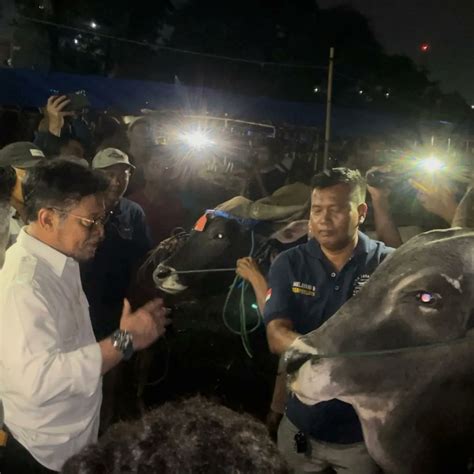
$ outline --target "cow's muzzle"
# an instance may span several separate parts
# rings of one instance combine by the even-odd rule
[[[179,276],[175,268],[162,264],[159,264],[153,273],[153,280],[155,284],[158,289],[169,294],[176,294],[182,292],[188,288],[180,281]]]
[[[299,370],[302,365],[309,360],[313,359],[317,356],[318,352],[315,348],[306,344],[301,338],[297,338],[285,353],[284,358],[287,373],[291,374]]]

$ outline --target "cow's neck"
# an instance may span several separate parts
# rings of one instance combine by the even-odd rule
[[[471,401],[474,397],[474,384],[459,383],[459,373],[445,377],[420,380],[420,385],[414,384],[410,389],[397,392],[382,393],[357,396],[348,401],[355,407],[362,425],[367,446],[374,459],[383,467],[386,474],[413,474],[422,472],[426,474],[445,473],[447,468],[452,472],[458,462],[463,466],[471,448],[467,443],[474,435],[474,412]],[[470,422],[470,430],[468,434],[459,427],[464,427]],[[468,381],[468,374],[464,374],[464,380]]]

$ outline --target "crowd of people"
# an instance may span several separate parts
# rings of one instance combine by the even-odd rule
[[[126,297],[133,275],[149,251],[186,221],[183,202],[186,189],[169,169],[173,166],[154,141],[152,123],[146,118],[135,120],[127,131],[112,119],[103,123],[93,132],[69,110],[67,97],[50,97],[34,142],[13,142],[0,150],[0,398],[3,408],[3,427],[0,438],[1,473],[178,472],[323,472],[328,469],[340,472],[365,474],[379,471],[366,450],[358,417],[351,405],[335,400],[310,406],[287,394],[284,373],[277,378],[272,408],[278,451],[260,423],[200,398],[162,406],[139,423],[109,427],[116,416],[116,399],[120,386],[119,364],[163,336],[169,323],[168,310],[159,298],[132,309]],[[359,289],[383,260],[403,242],[390,209],[390,187],[368,186],[358,170],[340,167],[317,174],[313,179],[307,243],[282,253],[273,263],[267,276],[250,256],[237,262],[237,273],[251,284],[264,317],[270,351],[279,355],[298,343],[298,337],[320,327]],[[451,224],[464,184],[411,182],[421,206]],[[378,241],[361,232],[370,209],[365,200],[368,189]]]

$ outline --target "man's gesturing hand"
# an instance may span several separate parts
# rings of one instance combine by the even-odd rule
[[[120,322],[120,329],[125,330],[131,333],[133,337],[133,346],[135,351],[143,349],[149,346],[157,339],[165,333],[166,327],[171,321],[166,317],[169,310],[163,306],[163,299],[155,299],[150,301],[135,311],[131,311],[130,303],[125,298],[123,310]]]

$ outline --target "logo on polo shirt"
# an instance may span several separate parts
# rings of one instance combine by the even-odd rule
[[[354,295],[358,293],[367,282],[369,280],[370,276],[369,274],[360,274],[355,280],[353,286],[353,291],[352,295]]]
[[[313,285],[296,281],[294,281],[292,285],[292,292],[296,294],[299,294],[307,296],[315,296],[316,294],[316,287]]]

